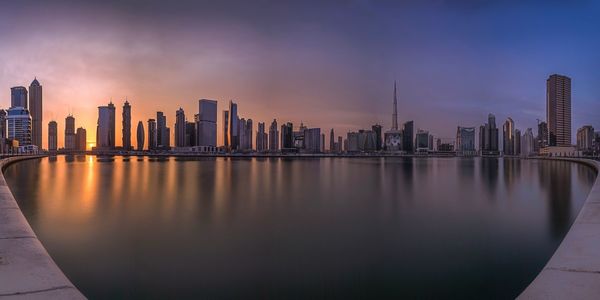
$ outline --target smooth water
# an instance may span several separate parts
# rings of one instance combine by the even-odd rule
[[[94,156],[59,157],[17,163],[5,170],[5,177],[26,217],[49,252],[65,273],[84,294],[93,299],[137,298],[204,299],[257,298],[261,299],[354,298],[370,299],[401,298],[514,298],[529,284],[554,252],[578,213],[595,179],[595,173],[590,167],[568,162],[535,160],[464,158],[390,158],[248,159],[209,158],[183,161],[172,158],[162,161],[133,157],[129,161],[119,156],[112,162],[98,162]]]

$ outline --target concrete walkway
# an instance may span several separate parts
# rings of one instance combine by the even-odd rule
[[[600,176],[597,176],[593,186],[577,218],[559,247],[541,272],[517,299],[600,299]],[[584,159],[563,159],[570,161],[582,163],[592,167],[600,173],[600,162]]]
[[[7,185],[2,173],[0,171],[0,299],[86,299],[83,295],[79,292],[57,266],[40,242],[24,217]],[[13,157],[0,160],[0,168],[2,172],[8,164],[22,160],[36,158],[37,157]]]

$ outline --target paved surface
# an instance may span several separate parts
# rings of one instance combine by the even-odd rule
[[[0,299],[86,299],[83,295],[79,292],[57,266],[38,239],[21,212],[0,171]],[[13,157],[0,160],[0,167],[3,171],[6,165],[20,160],[33,158],[31,157]]]
[[[600,299],[600,176],[598,176],[577,218],[557,250],[541,272],[519,297],[518,299]],[[600,163],[592,160],[578,159],[563,159],[582,163],[591,166],[600,172]]]

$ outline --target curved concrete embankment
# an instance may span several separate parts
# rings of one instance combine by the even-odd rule
[[[49,255],[25,219],[6,182],[2,172],[0,172],[0,298],[31,299],[86,299],[83,295],[79,292],[58,267]],[[38,158],[34,156],[27,157],[13,157],[0,160],[0,170],[4,170],[6,166],[19,160]]]
[[[589,194],[578,216],[557,250],[543,269],[534,280],[517,299],[600,299],[600,162],[584,159],[564,159],[566,160],[585,164],[592,167],[599,173]]]

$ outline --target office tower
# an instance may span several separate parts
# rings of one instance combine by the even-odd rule
[[[75,131],[75,118],[71,115],[70,115],[66,117],[65,122],[65,132],[64,149],[67,150],[75,150],[76,148]]]
[[[290,122],[287,123],[282,125],[281,128],[281,147],[282,151],[287,152],[294,150],[294,139],[293,124]]]
[[[175,147],[185,147],[186,129],[186,120],[184,110],[180,107],[176,112],[175,133]]]
[[[269,131],[268,137],[269,139],[269,149],[271,152],[275,152],[279,150],[279,134],[277,126],[277,122],[275,118],[270,126]]]
[[[16,87],[12,87],[11,90],[11,108],[16,107],[22,107],[27,110],[28,108],[28,93],[26,88],[22,86],[18,86]]]
[[[2,140],[7,138],[7,111],[2,109],[0,109],[0,139],[2,139]]]
[[[303,148],[306,152],[311,153],[319,153],[321,148],[321,135],[320,128],[308,128],[304,130],[304,143]]]
[[[115,107],[112,101],[106,106],[99,106],[99,115],[97,125],[96,148],[101,149],[114,149],[115,145]]]
[[[434,150],[434,139],[433,135],[429,135],[429,150],[432,151]]]
[[[348,148],[348,152],[371,152],[376,150],[376,136],[374,131],[368,130],[360,130],[357,132],[350,132],[347,134]]]
[[[396,82],[394,82],[393,107],[392,120],[392,124],[391,129],[385,132],[384,135],[385,150],[389,152],[397,152],[402,150],[403,144],[403,136],[402,138],[403,132],[398,128],[397,111],[397,95]]]
[[[413,153],[414,149],[413,140],[414,142],[414,123],[413,121],[409,121],[405,123],[404,122],[402,133],[402,150],[406,152],[407,153]]]
[[[418,129],[416,135],[415,142],[416,152],[427,152],[429,149],[429,132],[424,130]]]
[[[329,152],[333,153],[335,148],[335,140],[333,127],[330,131],[330,135],[329,148]]]
[[[230,146],[229,139],[229,111],[225,110],[223,112],[223,143],[225,150],[225,151],[229,151],[229,144]]]
[[[240,138],[239,135],[239,120],[237,108],[237,104],[230,100],[229,105],[229,111],[228,138],[229,146],[231,151],[235,151],[239,149]]]
[[[78,127],[80,128],[77,128],[75,137],[76,141],[76,149],[79,151],[86,151],[87,149],[87,134],[86,130],[82,127]]]
[[[482,155],[499,155],[498,138],[499,134],[498,133],[498,129],[496,125],[495,116],[491,112],[488,116],[488,122],[480,127],[480,133],[479,137],[480,139],[480,150]]]
[[[142,121],[139,121],[137,127],[137,149],[138,151],[142,151],[144,150],[145,136],[144,130],[143,123]]]
[[[156,120],[154,119],[149,119],[148,122],[148,150],[156,150],[158,146],[157,135],[157,127]]]
[[[515,144],[514,143],[514,122],[509,116],[505,122],[503,126],[503,149],[504,155],[514,155]]]
[[[577,140],[577,150],[584,151],[591,151],[593,148],[593,142],[595,134],[594,129],[591,125],[587,125],[578,129],[576,138]]]
[[[245,144],[245,149],[250,150],[254,149],[253,148],[253,121],[252,119],[248,119],[246,120],[245,129],[245,140],[246,146]]]
[[[123,106],[122,119],[122,143],[123,149],[127,150],[131,150],[132,149],[131,142],[131,107],[128,101],[126,100]]]
[[[375,134],[375,145],[376,151],[381,151],[382,149],[382,126],[378,124],[376,124],[372,126],[372,130]]]
[[[58,140],[57,133],[58,131],[57,126],[57,122],[51,120],[48,124],[48,151],[56,151],[58,148]]]
[[[359,148],[358,133],[356,132],[348,132],[347,135],[346,143],[346,147],[345,147],[347,152],[359,152]]]
[[[20,106],[15,107],[8,108],[7,124],[7,128],[8,132],[7,135],[8,139],[12,140],[16,140],[19,144],[19,146],[26,146],[31,145],[31,124],[32,120],[28,110]]]
[[[548,125],[548,142],[549,146],[571,146],[571,79],[566,76],[554,74],[547,79],[547,107],[547,116],[546,120]]]
[[[197,146],[197,133],[196,128],[199,124],[199,114],[195,114],[194,118],[195,122],[186,122],[185,135],[185,146],[188,147],[192,147]]]
[[[343,149],[343,140],[342,136],[338,136],[337,149],[336,149],[338,153],[341,153]]]
[[[522,136],[521,139],[521,156],[527,157],[532,155],[535,153],[534,148],[534,143],[535,145],[534,139],[533,132],[531,128],[528,128]]]
[[[537,137],[536,146],[538,151],[543,148],[547,147],[548,145],[548,127],[546,122],[539,122],[538,125]]]
[[[29,87],[29,109],[32,119],[32,144],[38,146],[41,150],[42,146],[42,128],[43,124],[42,115],[42,87],[35,77]]]
[[[157,148],[162,150],[166,150],[170,149],[170,128],[167,127],[167,120],[165,115],[160,111],[157,112],[156,127],[156,136]]]
[[[325,135],[323,132],[321,135],[320,152],[324,153],[325,151]]]
[[[217,147],[217,100],[201,99],[199,102],[199,111],[197,123],[198,125],[197,129],[197,134],[198,138],[196,142],[198,146]],[[224,124],[225,127],[229,127],[228,126]],[[228,123],[228,120],[224,121]]]
[[[268,150],[268,136],[266,132],[265,131],[265,123],[263,122],[259,122],[258,125],[256,136],[256,148],[257,152],[263,152],[267,150]]]
[[[521,132],[519,129],[515,129],[514,134],[514,149],[513,154],[518,156],[519,155],[521,154]]]
[[[238,150],[245,150],[246,148],[246,119],[244,118],[240,118],[238,123],[239,129],[238,128],[239,136],[239,145]]]
[[[466,155],[474,154],[475,150],[475,127],[464,127],[458,126],[457,128],[456,145],[455,149],[459,154]]]

